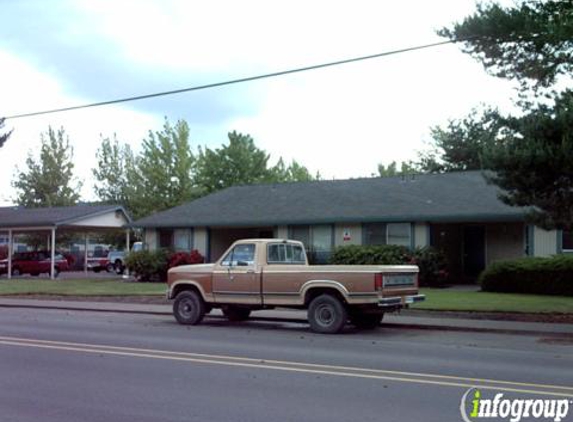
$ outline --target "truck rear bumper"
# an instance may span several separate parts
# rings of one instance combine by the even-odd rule
[[[410,295],[402,297],[402,296],[389,297],[385,297],[379,300],[378,305],[379,308],[388,309],[398,309],[413,303],[420,302],[425,300],[425,295],[421,294],[415,295]]]

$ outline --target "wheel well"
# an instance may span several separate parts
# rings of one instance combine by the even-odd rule
[[[316,287],[308,290],[305,295],[305,299],[304,303],[307,307],[313,299],[323,294],[328,294],[335,297],[341,301],[341,303],[346,304],[346,301],[342,294],[335,288],[321,287]]]
[[[174,298],[180,293],[184,291],[194,291],[198,293],[201,298],[203,298],[202,294],[196,286],[189,284],[179,284],[174,287],[172,291],[172,297]]]

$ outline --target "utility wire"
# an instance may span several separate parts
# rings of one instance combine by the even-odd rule
[[[478,37],[474,36],[453,40],[449,40],[428,44],[411,47],[364,56],[331,62],[276,72],[254,76],[197,86],[167,91],[124,98],[54,109],[6,116],[5,119],[16,119],[75,110],[109,105],[171,95],[213,88],[281,76],[308,71],[363,61],[393,55],[430,48],[453,43],[467,41]]]

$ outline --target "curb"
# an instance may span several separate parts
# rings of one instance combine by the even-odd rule
[[[533,335],[546,337],[573,338],[573,334],[560,332],[498,328],[492,328],[465,326],[444,325],[434,324],[423,324],[392,322],[382,322],[380,327],[394,329],[429,330],[439,331],[458,332],[493,333],[497,334],[520,335]],[[36,305],[26,304],[0,304],[0,308],[42,309],[46,309],[70,311],[91,312],[146,315],[152,315],[171,316],[172,312],[155,311],[149,310],[123,309],[97,308],[83,307],[44,305],[40,304]],[[248,319],[252,321],[268,321],[288,323],[308,323],[306,319],[259,316],[253,316]],[[208,315],[207,318],[218,319],[224,319],[223,315]]]

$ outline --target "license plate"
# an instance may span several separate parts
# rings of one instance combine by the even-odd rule
[[[384,286],[390,287],[397,286],[410,286],[415,285],[415,274],[390,274],[386,275],[383,275]]]

